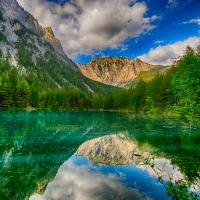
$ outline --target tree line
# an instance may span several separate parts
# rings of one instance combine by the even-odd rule
[[[175,66],[173,66],[163,74],[157,73],[153,79],[149,81],[144,81],[140,79],[137,85],[128,89],[121,89],[114,93],[110,94],[103,93],[102,88],[97,92],[87,92],[76,87],[57,87],[49,82],[42,83],[41,79],[37,79],[38,85],[34,79],[34,74],[19,73],[19,68],[11,66],[8,59],[0,59],[0,109],[21,108],[25,108],[29,106],[36,108],[61,109],[84,109],[127,110],[137,113],[159,114],[160,113],[170,113],[170,112],[185,116],[194,121],[199,119],[200,113],[200,54],[199,47],[196,51],[187,45],[185,55],[178,60]],[[40,59],[40,66],[44,65]],[[37,74],[37,76],[42,76],[42,72],[41,74]],[[106,87],[103,89],[106,91]]]

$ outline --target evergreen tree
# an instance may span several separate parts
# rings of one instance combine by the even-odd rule
[[[30,87],[28,83],[25,79],[20,80],[16,87],[15,98],[15,103],[16,107],[20,108],[24,108],[28,106],[29,106],[30,102]]]
[[[30,94],[30,102],[31,106],[36,108],[37,106],[38,108],[39,102],[39,96],[38,89],[33,87],[31,87]]]
[[[11,84],[11,96],[13,103],[15,99],[15,93],[16,87],[18,83],[18,72],[16,68],[14,67],[9,71],[8,75],[9,79],[9,81]]]
[[[0,89],[0,108],[5,109],[11,108],[13,103],[12,99],[12,95],[11,91],[12,87],[10,82],[7,80]]]

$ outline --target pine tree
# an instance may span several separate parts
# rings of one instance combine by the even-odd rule
[[[37,106],[38,108],[39,102],[39,96],[38,89],[33,87],[31,87],[30,94],[31,92],[30,98],[30,102],[31,106],[36,108]]]
[[[0,90],[0,108],[5,109],[11,108],[13,103],[12,98],[11,87],[12,89],[11,83],[8,81],[6,81],[3,85]]]
[[[18,72],[16,68],[14,67],[9,71],[8,75],[9,79],[9,81],[11,84],[11,96],[13,103],[15,100],[15,95],[16,87],[18,83]]]
[[[29,107],[30,101],[30,87],[28,83],[25,79],[20,80],[16,87],[15,98],[15,103],[16,107],[23,108],[27,107],[28,105]]]

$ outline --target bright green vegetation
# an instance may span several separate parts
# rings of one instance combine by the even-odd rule
[[[144,81],[149,81],[153,79],[156,75],[158,73],[162,74],[172,66],[159,66],[155,68],[148,71],[140,72],[136,78],[129,84],[124,87],[128,88],[133,87],[137,85],[138,82],[142,79]]]
[[[169,69],[163,68],[164,73],[155,72],[155,77],[149,81],[140,79],[135,87],[127,89],[122,89],[105,85],[91,80],[85,77],[78,72],[68,67],[61,61],[57,59],[50,51],[45,53],[46,61],[42,58],[38,58],[35,65],[31,58],[32,52],[25,49],[25,40],[21,40],[18,53],[20,68],[11,67],[7,59],[4,58],[0,60],[0,109],[21,108],[25,108],[29,106],[36,108],[61,109],[101,109],[128,110],[136,113],[140,113],[157,114],[155,113],[175,114],[186,117],[193,122],[198,122],[200,115],[200,53],[195,51],[188,46],[186,50],[186,54],[179,60],[176,66]]]
[[[72,156],[81,144],[89,140],[111,134],[123,133],[142,149],[152,154],[157,158],[164,158],[170,161],[175,168],[179,168],[180,172],[184,175],[184,180],[189,184],[195,184],[199,177],[200,165],[200,138],[199,129],[189,128],[186,123],[174,119],[164,118],[160,116],[156,117],[111,112],[86,112],[80,111],[76,112],[56,111],[35,111],[31,112],[19,111],[0,111],[0,165],[1,163],[0,176],[1,180],[0,185],[0,199],[8,200],[13,199],[27,199],[35,192],[42,194],[46,189],[48,183],[52,182],[60,166]],[[141,193],[146,193],[156,199],[170,199],[165,192],[165,188],[157,182],[157,178],[152,179],[148,178],[148,174],[145,170],[141,170],[137,167],[126,168],[129,169],[126,179],[130,177],[124,184],[130,188],[139,188]],[[115,173],[115,166],[111,166],[112,170],[108,174]],[[108,197],[110,193],[109,189],[104,195]],[[123,183],[125,177],[122,176],[120,180]],[[96,172],[98,168],[96,167],[92,173]],[[65,176],[66,179],[71,179],[70,176]],[[133,173],[134,168],[138,171]],[[104,172],[107,177],[108,173]],[[87,185],[87,178],[85,184]]]
[[[6,36],[4,36],[4,35],[0,30],[0,41],[2,41],[8,44],[8,42]]]

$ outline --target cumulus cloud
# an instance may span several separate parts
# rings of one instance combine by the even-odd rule
[[[196,48],[198,43],[200,39],[200,37],[191,37],[183,41],[179,41],[173,44],[170,44],[165,46],[161,46],[159,45],[158,47],[150,49],[150,51],[146,54],[142,54],[144,55],[137,57],[144,61],[148,63],[155,64],[169,65],[172,63],[172,59],[173,57],[182,56],[187,45],[191,46],[192,48]]]
[[[113,2],[113,0],[70,0],[61,6],[61,5],[43,0],[36,0],[32,1],[28,0],[18,0],[19,4],[34,16],[43,27],[51,26],[57,38],[60,40],[67,55],[73,58],[80,54],[90,54],[95,50],[101,50],[109,47],[115,49],[119,48],[125,40],[139,36],[141,34],[147,33],[155,27],[151,23],[158,18],[156,15],[149,17],[145,17],[148,7],[143,3],[138,3],[134,0],[120,0]]]

